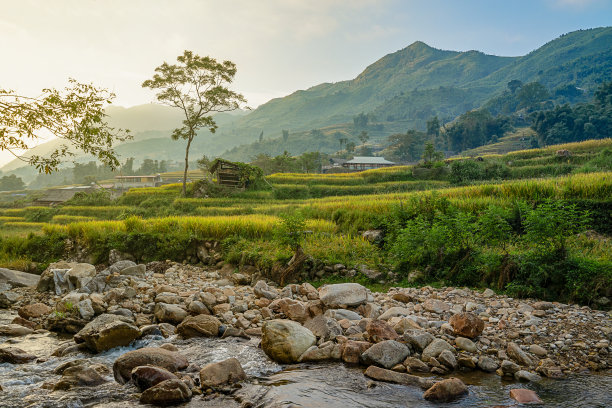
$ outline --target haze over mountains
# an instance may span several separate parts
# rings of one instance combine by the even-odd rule
[[[380,139],[394,133],[412,128],[423,129],[427,120],[434,115],[450,120],[467,111],[478,107],[504,90],[508,82],[515,79],[525,82],[538,81],[550,89],[571,84],[585,91],[585,95],[591,95],[600,83],[612,77],[612,27],[576,31],[564,35],[521,57],[501,57],[474,51],[463,52],[439,50],[418,41],[373,63],[354,79],[333,83],[324,83],[305,90],[299,90],[285,97],[274,99],[252,111],[216,115],[219,129],[215,135],[207,134],[197,138],[192,146],[191,157],[197,160],[202,154],[217,156],[227,152],[224,156],[247,161],[256,153],[250,146],[236,147],[256,142],[262,131],[269,145],[278,149],[283,129],[289,130],[291,137],[284,147],[292,154],[300,154],[304,148],[326,151],[335,148],[324,143],[318,146],[314,140],[305,140],[310,130],[352,122],[353,117],[361,112],[373,114],[382,126],[373,136]],[[179,112],[167,107],[150,104],[130,108],[112,107],[107,110],[112,126],[131,129],[135,139],[116,147],[122,158],[180,160],[184,155],[184,143],[170,140],[170,130],[179,125],[182,119]],[[4,172],[16,169],[22,163],[12,162],[2,168]],[[41,145],[31,151],[37,154],[49,150],[49,146]],[[15,173],[23,176],[30,171],[23,169]]]

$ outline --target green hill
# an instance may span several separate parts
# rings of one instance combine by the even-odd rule
[[[421,42],[416,42],[405,48],[385,56],[364,69],[356,78],[335,83],[324,83],[305,90],[299,90],[285,97],[274,99],[252,111],[217,115],[219,129],[215,135],[204,134],[193,145],[192,158],[202,155],[217,156],[226,153],[234,159],[247,160],[258,153],[274,153],[285,149],[294,154],[302,153],[303,149],[328,151],[334,148],[336,141],[318,136],[313,130],[323,129],[323,135],[332,135],[326,130],[341,127],[339,131],[349,132],[354,116],[362,112],[375,116],[378,127],[369,130],[372,141],[381,140],[393,133],[413,128],[424,129],[426,120],[435,115],[442,119],[450,120],[467,111],[481,106],[487,101],[501,94],[509,81],[516,79],[526,82],[539,81],[550,89],[570,84],[591,95],[599,83],[612,77],[612,26],[578,31],[565,34],[522,57],[501,57],[474,51],[459,52],[435,49]],[[170,108],[151,104],[130,108],[108,108],[111,125],[133,129],[135,138],[117,149],[126,157],[182,160],[184,146],[179,142],[171,142],[166,134],[181,122],[178,113]],[[292,137],[287,144],[281,137],[283,129],[289,130]],[[11,163],[2,169],[4,172],[18,168],[20,163]],[[57,141],[32,150],[39,153]],[[257,142],[259,134],[264,131],[264,143]]]

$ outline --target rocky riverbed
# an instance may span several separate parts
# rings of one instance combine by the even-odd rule
[[[329,285],[316,289],[308,283],[279,288],[261,278],[253,267],[237,272],[229,264],[210,269],[167,262],[138,265],[130,261],[118,261],[109,267],[64,262],[51,265],[41,277],[0,269],[0,347],[0,379],[2,407],[106,406],[110,407],[173,404],[192,406],[378,406],[382,407],[439,405],[449,401],[465,406],[508,405],[531,398],[553,406],[611,406],[612,327],[610,313],[574,305],[510,298],[487,291],[454,288],[392,288],[386,293],[373,293],[357,283]]]

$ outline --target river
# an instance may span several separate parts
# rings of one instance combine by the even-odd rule
[[[502,381],[499,376],[478,371],[458,375],[469,387],[469,395],[449,404],[430,403],[422,399],[422,392],[419,388],[372,381],[363,375],[362,369],[337,363],[281,366],[269,360],[257,345],[257,340],[199,338],[186,340],[150,336],[134,343],[129,347],[117,348],[96,355],[74,354],[63,357],[52,357],[52,352],[65,340],[52,333],[38,333],[16,338],[0,338],[0,343],[13,345],[39,357],[40,361],[22,365],[0,364],[0,384],[4,390],[0,395],[0,407],[72,408],[89,407],[118,408],[143,406],[138,403],[137,391],[132,385],[121,386],[113,380],[112,373],[107,376],[108,382],[101,386],[52,392],[40,387],[46,382],[55,382],[61,377],[52,372],[58,365],[82,357],[93,363],[102,363],[111,369],[116,358],[130,350],[146,346],[157,346],[171,341],[192,363],[201,365],[236,356],[250,377],[233,396],[202,397],[197,395],[185,407],[211,407],[228,408],[248,406],[247,401],[254,407],[324,407],[347,408],[353,407],[374,408],[401,407],[472,407],[513,406],[514,401],[509,398],[509,389],[521,387],[534,390],[544,402],[543,407],[612,407],[612,373],[574,375],[562,380],[544,379],[537,383],[524,384]],[[4,311],[0,315],[0,324],[9,322],[15,315]]]

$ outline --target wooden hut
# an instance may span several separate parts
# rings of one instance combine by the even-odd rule
[[[245,188],[245,183],[244,178],[242,173],[243,171],[241,167],[237,164],[223,159],[216,159],[212,164],[209,170],[211,174],[216,175],[217,183],[220,185],[237,188]]]

